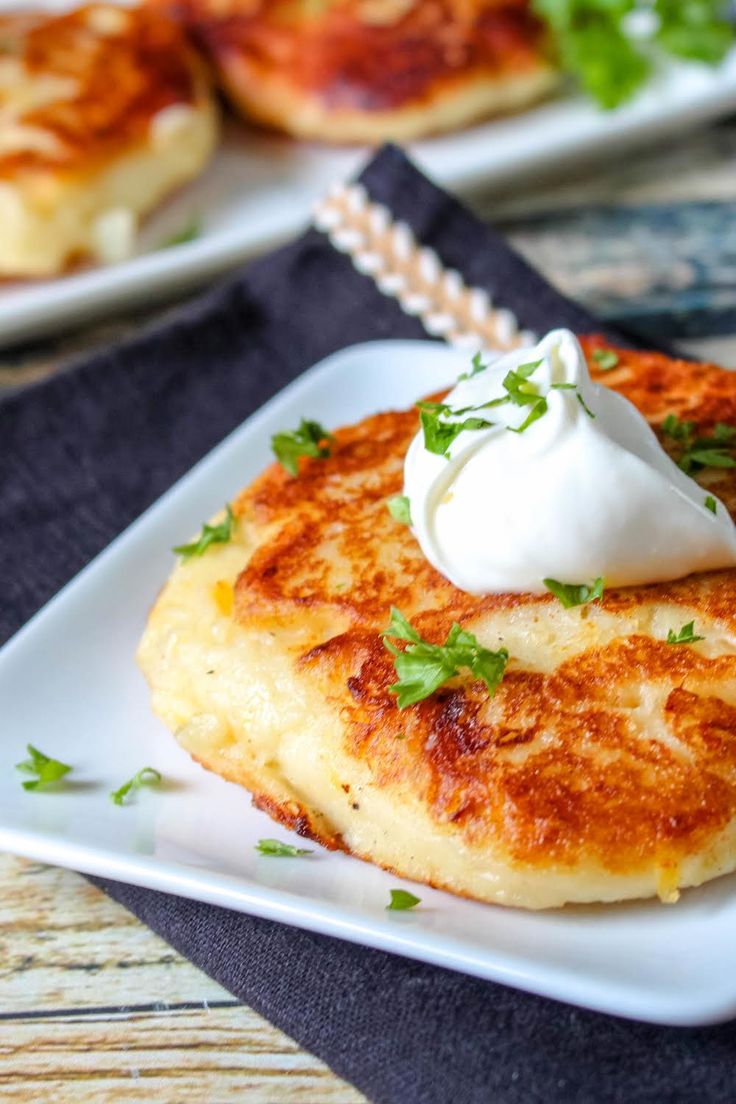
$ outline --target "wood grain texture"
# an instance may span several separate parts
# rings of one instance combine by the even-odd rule
[[[337,1078],[322,1064],[188,963],[125,911],[76,874],[0,854],[0,1100],[34,1102],[55,1099],[67,1104],[124,1104],[141,1101],[165,1104],[247,1101],[256,1104],[361,1104],[365,1097]]]

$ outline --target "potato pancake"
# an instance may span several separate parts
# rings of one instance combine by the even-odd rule
[[[274,463],[234,503],[234,538],[178,565],[151,613],[138,657],[153,691],[153,707],[188,752],[207,768],[250,789],[258,806],[298,833],[378,864],[400,875],[479,900],[535,908],[659,895],[663,900],[736,867],[736,570],[725,570],[654,585],[606,591],[602,601],[566,610],[551,594],[473,596],[457,590],[428,564],[410,530],[390,516],[386,500],[401,492],[404,454],[417,429],[417,411],[381,413],[337,432],[329,459],[302,459],[295,479]],[[659,355],[620,350],[613,370],[601,371],[594,353],[603,343],[592,337],[583,342],[594,379],[631,399],[676,455],[677,443],[660,430],[667,414],[693,420],[704,433],[721,422],[736,425],[736,374]],[[491,699],[482,682],[461,674],[419,704],[400,710],[390,689],[395,667],[380,635],[397,606],[428,641],[441,643],[456,620],[490,650],[505,647],[511,656],[504,679]],[[706,469],[697,479],[735,513],[736,482],[732,471]],[[674,646],[666,637],[692,620],[702,641]]]
[[[246,116],[297,136],[336,142],[378,142],[391,139],[404,141],[466,125],[491,114],[521,109],[555,88],[559,78],[548,58],[544,26],[531,14],[529,0],[307,0],[157,0],[175,9],[210,58],[229,97]]]
[[[50,277],[78,258],[89,256],[105,261],[121,260],[132,252],[139,219],[178,186],[195,176],[210,159],[218,129],[214,105],[201,65],[179,27],[164,15],[150,9],[125,9],[107,4],[92,4],[67,14],[0,14],[0,277]]]

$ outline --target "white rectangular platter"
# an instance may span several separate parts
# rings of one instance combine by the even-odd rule
[[[296,424],[303,414],[333,427],[384,409],[404,406],[455,379],[466,359],[448,347],[418,342],[382,342],[346,349],[306,373],[241,426],[123,534],[0,651],[0,847],[31,858],[206,901],[415,958],[599,1010],[669,1024],[700,1024],[736,1016],[736,878],[731,876],[684,894],[677,907],[650,902],[602,908],[582,907],[537,914],[479,904],[413,885],[422,904],[412,913],[387,913],[389,890],[403,883],[366,863],[319,849],[304,859],[267,859],[253,849],[259,837],[290,838],[263,814],[251,809],[247,792],[197,768],[150,713],[148,690],[132,658],[150,606],[174,562],[169,548],[186,537],[269,462],[271,433]],[[56,792],[26,793],[14,768],[29,741],[75,767],[66,786]],[[120,809],[111,803],[108,793],[146,764],[159,769],[167,781],[160,791],[143,791],[135,803]]]
[[[142,232],[136,257],[108,268],[92,267],[52,280],[0,285],[0,346],[67,328],[104,314],[182,293],[304,228],[315,203],[333,181],[344,179],[357,171],[371,153],[364,148],[336,149],[264,134],[232,120],[227,123],[223,144],[206,172],[162,207]],[[717,70],[685,63],[666,65],[634,102],[614,112],[602,112],[584,98],[567,94],[516,116],[493,120],[457,133],[414,144],[408,152],[427,173],[441,185],[462,194],[478,188],[532,182],[540,169],[623,150],[630,146],[661,139],[736,108],[736,49]],[[195,241],[168,248],[160,246],[196,219],[202,229]],[[68,8],[69,0],[46,0],[45,7]],[[0,11],[17,5],[17,0],[0,0]]]

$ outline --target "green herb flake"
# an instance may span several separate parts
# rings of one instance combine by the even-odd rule
[[[470,379],[487,370],[488,366],[482,362],[481,353],[477,352],[472,359],[472,371],[461,374],[458,378],[458,382]]]
[[[408,497],[404,495],[397,495],[387,500],[387,507],[392,517],[397,521],[407,526],[411,525],[410,501]]]
[[[599,576],[592,585],[582,584],[565,584],[550,578],[544,578],[543,584],[562,604],[567,609],[587,604],[594,601],[602,599],[604,592],[604,579]]]
[[[678,634],[671,630],[668,631],[666,643],[672,645],[691,644],[706,639],[702,636],[696,635],[694,631],[694,620],[682,626]]]
[[[138,772],[118,789],[110,793],[110,797],[113,803],[118,806],[123,806],[126,802],[126,798],[145,786],[152,787],[158,786],[162,780],[161,774],[153,768],[149,767],[145,767]]]
[[[198,538],[191,543],[177,546],[172,549],[175,554],[179,555],[186,561],[192,558],[202,556],[212,544],[228,543],[232,538],[235,525],[235,519],[229,503],[226,507],[226,517],[221,523],[214,525],[205,523]]]
[[[736,427],[720,422],[716,424],[711,434],[698,436],[696,430],[696,423],[692,421],[681,421],[675,414],[669,414],[662,423],[661,429],[664,434],[681,446],[681,453],[677,462],[679,467],[688,475],[693,475],[704,468],[731,469],[736,468],[736,458],[733,454],[736,449]]]
[[[330,444],[336,439],[320,423],[302,418],[299,426],[296,430],[277,433],[271,438],[271,447],[278,461],[290,475],[297,476],[299,470],[298,461],[300,457],[323,459],[331,455]]]
[[[717,512],[717,504],[716,499],[712,496],[706,496],[704,503],[705,508],[715,515]]]
[[[194,217],[177,232],[173,234],[162,242],[160,248],[165,249],[194,241],[202,234],[202,226],[201,221],[198,217]]]
[[[606,372],[613,370],[620,364],[619,357],[612,349],[602,349],[600,348],[593,351],[592,358],[599,370]]]
[[[16,769],[27,774],[36,775],[36,777],[22,783],[24,789],[28,791],[34,791],[49,787],[58,782],[71,771],[72,767],[58,760],[49,757],[29,743],[27,749],[29,759],[16,764]]]
[[[472,409],[482,409],[483,407],[471,408],[455,411],[445,404],[424,402],[417,404],[420,411],[420,422],[423,433],[425,449],[433,454],[448,457],[450,448],[458,436],[465,431],[474,431],[490,428],[495,424],[485,419],[474,417],[465,418],[461,421],[451,422],[442,419],[450,415],[461,415]]]
[[[391,607],[391,625],[383,632],[384,644],[394,657],[394,664],[398,679],[388,690],[396,695],[398,708],[403,709],[427,698],[462,669],[468,669],[478,679],[483,681],[492,698],[503,677],[509,656],[505,647],[495,652],[481,646],[475,636],[456,623],[452,625],[444,645],[434,645],[425,641],[397,608]],[[407,645],[404,650],[400,650],[389,638],[405,641]]]
[[[579,403],[583,409],[586,414],[592,419],[596,419],[596,416],[590,408],[586,404],[580,391],[577,391],[576,396]]]
[[[276,857],[300,857],[314,853],[309,849],[302,849],[290,844],[287,844],[275,839],[265,838],[258,841],[255,849],[262,855]]]
[[[412,909],[421,903],[421,899],[406,890],[398,889],[390,889],[390,902],[386,907],[386,911],[407,911]]]

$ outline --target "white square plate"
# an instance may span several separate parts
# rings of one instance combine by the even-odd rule
[[[387,408],[403,407],[456,378],[467,357],[446,347],[422,342],[379,342],[355,347],[334,355],[299,378],[242,425],[97,558],[0,651],[0,698],[3,720],[0,742],[0,846],[31,858],[195,898],[438,964],[599,1010],[669,1024],[700,1024],[736,1016],[736,880],[731,876],[684,894],[676,908],[650,903],[568,909],[536,914],[478,904],[420,886],[421,907],[410,913],[389,914],[384,908],[397,879],[363,862],[318,849],[307,859],[268,859],[253,849],[260,836],[290,837],[263,814],[252,809],[245,791],[197,768],[150,713],[148,691],[133,659],[148,609],[174,562],[169,550],[270,462],[270,434],[310,415],[332,428]],[[54,793],[26,793],[14,766],[23,756],[28,741],[75,767],[66,787]],[[159,768],[167,782],[161,792],[144,790],[133,805],[117,808],[108,793],[146,764]]]
[[[314,205],[332,182],[344,180],[358,170],[370,152],[364,148],[339,149],[272,136],[231,121],[213,162],[200,178],[178,192],[146,224],[138,244],[137,256],[110,267],[90,267],[52,280],[3,284],[0,288],[0,345],[79,324],[93,317],[169,295],[178,295],[297,232],[306,224]],[[666,64],[635,100],[614,112],[603,112],[584,97],[566,94],[517,115],[489,121],[456,133],[413,144],[408,153],[438,184],[461,193],[530,178],[541,167],[612,152],[682,132],[685,128],[736,109],[736,49],[718,68],[682,63]],[[194,220],[201,222],[201,233],[191,242],[167,249],[160,246]],[[36,0],[36,5],[57,10],[71,6],[72,0]],[[17,7],[19,0],[0,0],[0,12]]]

